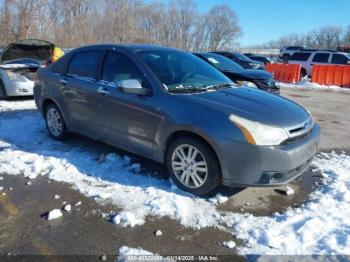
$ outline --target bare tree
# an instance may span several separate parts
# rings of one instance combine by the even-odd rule
[[[209,13],[206,17],[207,23],[207,29],[208,49],[214,50],[217,49],[222,49],[226,48],[234,43],[237,39],[241,32],[237,22],[237,18],[235,12],[226,5],[217,5],[210,9]]]
[[[343,43],[346,45],[350,45],[350,25],[349,25],[346,30],[343,38]]]
[[[160,0],[149,1],[141,0],[4,0],[0,10],[0,26],[1,32],[0,39],[2,46],[13,40],[27,38],[37,38],[46,39],[64,47],[73,47],[93,43],[147,43],[170,46],[190,50],[197,49],[204,50],[222,48],[227,48],[236,43],[240,32],[235,13],[228,6],[216,6],[211,9],[208,14],[199,14],[194,0],[171,0],[167,4]]]

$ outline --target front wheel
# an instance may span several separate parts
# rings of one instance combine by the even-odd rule
[[[181,189],[197,195],[203,195],[207,194],[216,188],[221,183],[221,173],[219,164],[216,156],[212,149],[204,142],[198,139],[190,137],[181,137],[173,141],[167,152],[166,162],[167,168],[173,180],[177,185]]]
[[[49,104],[46,109],[45,112],[45,119],[47,128],[50,136],[55,139],[58,140],[62,140],[66,138],[68,132],[67,131],[63,117],[60,111],[56,105],[54,104]]]

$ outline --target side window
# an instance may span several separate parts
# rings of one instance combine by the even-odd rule
[[[334,64],[347,64],[349,60],[346,56],[339,54],[333,54],[332,60],[331,63]]]
[[[55,73],[60,74],[64,74],[66,73],[67,65],[67,61],[69,60],[68,56],[65,56],[61,58],[57,61],[55,62],[51,65],[51,70]]]
[[[298,61],[307,61],[309,58],[311,54],[310,52],[306,52],[302,53],[301,52],[297,52],[293,54],[289,60]]]
[[[82,77],[95,78],[96,72],[98,69],[98,63],[100,52],[101,51],[94,50],[92,51],[82,51],[74,54],[72,59],[71,59],[68,71],[68,74]]]
[[[134,62],[130,58],[123,54],[113,51],[107,51],[105,55],[104,64],[103,62],[102,80],[110,82],[118,83],[118,81],[132,79],[136,79],[140,82],[143,87],[147,88],[147,82],[144,75]]]
[[[331,54],[327,53],[317,53],[313,58],[312,62],[327,63],[328,63],[329,55]]]

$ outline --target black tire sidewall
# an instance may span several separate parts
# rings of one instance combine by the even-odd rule
[[[306,69],[302,68],[301,67],[300,74],[301,79],[302,78],[306,76],[307,76],[307,74]]]
[[[63,140],[66,138],[67,134],[67,132],[65,122],[62,114],[59,109],[56,105],[51,103],[45,109],[45,121],[48,132],[50,136],[56,140]],[[62,124],[62,130],[59,136],[56,136],[52,134],[49,128],[47,120],[47,112],[48,112],[50,108],[52,108],[56,109],[60,116]]]
[[[191,193],[197,195],[205,195],[209,193],[215,189],[221,182],[221,172],[219,163],[217,158],[215,154],[211,148],[204,142],[199,139],[191,137],[179,137],[172,142],[167,151],[166,158],[166,164],[167,170],[173,180],[179,188],[183,190]],[[187,144],[195,146],[202,154],[206,161],[208,169],[208,173],[207,178],[205,182],[201,187],[197,188],[191,188],[187,187],[180,182],[174,173],[172,169],[172,156],[173,152],[176,148],[183,144]]]
[[[2,90],[3,96],[1,97],[0,95],[0,100],[7,100],[8,98],[5,87],[1,79],[0,81],[0,89]]]

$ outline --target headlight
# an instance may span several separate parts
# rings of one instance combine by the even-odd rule
[[[244,135],[246,139],[247,143],[252,144],[264,146],[271,146],[278,145],[285,140],[288,139],[288,135],[285,129],[279,127],[267,125],[257,122],[256,122],[243,118],[231,114],[228,119],[237,126],[241,130]]]
[[[26,82],[27,80],[24,76],[17,73],[15,73],[11,71],[7,71],[6,73],[9,78],[11,81]]]
[[[237,81],[237,84],[240,86],[245,86],[253,88],[258,88],[257,85],[252,82],[248,81]]]

